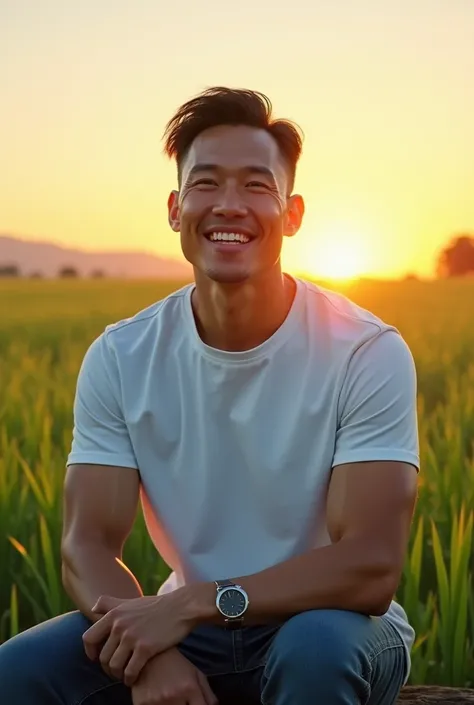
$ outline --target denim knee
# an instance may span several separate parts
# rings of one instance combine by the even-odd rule
[[[327,669],[341,669],[348,660],[353,661],[353,645],[347,631],[352,621],[367,620],[365,616],[353,613],[346,613],[335,610],[314,610],[307,612],[301,613],[288,620],[281,628],[276,636],[271,648],[271,657],[274,663],[278,662],[285,663],[288,667],[298,669],[307,668],[314,671],[320,668]]]
[[[31,697],[32,693],[29,689],[29,683],[40,679],[41,664],[43,660],[40,653],[31,652],[29,649],[25,649],[20,635],[12,638],[0,646],[0,688],[8,703],[14,705],[21,702],[27,702],[26,698]]]
[[[56,683],[68,678],[72,665],[80,659],[83,650],[81,637],[88,625],[87,620],[80,613],[69,613],[40,624],[17,635],[0,646],[0,690],[9,705],[26,705],[26,703],[41,703],[59,702],[54,693]],[[84,653],[83,661],[87,660]]]
[[[368,618],[362,615],[331,610],[313,610],[296,615],[283,624],[270,646],[263,678],[263,702],[289,702],[300,703],[309,702],[317,697],[322,698],[328,697],[337,682],[340,690],[350,689],[364,700],[370,689],[368,678],[358,651],[354,646],[354,640],[348,639],[347,629],[351,627],[351,622],[357,622]],[[288,701],[283,697],[283,693],[287,693]]]

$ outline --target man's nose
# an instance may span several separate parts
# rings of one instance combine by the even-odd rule
[[[229,186],[228,188],[220,190],[216,203],[213,207],[213,214],[228,218],[237,217],[243,217],[247,215],[248,211],[246,203],[243,200],[237,189]]]

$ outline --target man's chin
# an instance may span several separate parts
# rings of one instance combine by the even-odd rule
[[[252,275],[251,271],[240,269],[226,268],[206,268],[200,272],[213,282],[224,284],[238,284],[247,282]]]

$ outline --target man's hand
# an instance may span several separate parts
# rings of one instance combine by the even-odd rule
[[[186,591],[177,590],[167,595],[159,596],[148,596],[125,600],[108,596],[102,596],[93,608],[93,612],[104,615],[83,634],[83,642],[87,656],[92,660],[99,659],[104,670],[130,687],[134,684],[145,664],[156,655],[178,645],[192,630],[194,625]]]
[[[156,656],[147,663],[136,682],[132,687],[132,705],[218,705],[217,699],[210,687],[206,676],[199,670],[175,648],[173,648]]]

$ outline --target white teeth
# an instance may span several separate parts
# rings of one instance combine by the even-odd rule
[[[218,241],[233,242],[245,244],[245,243],[249,242],[250,238],[242,233],[212,232],[208,238],[212,241]]]

